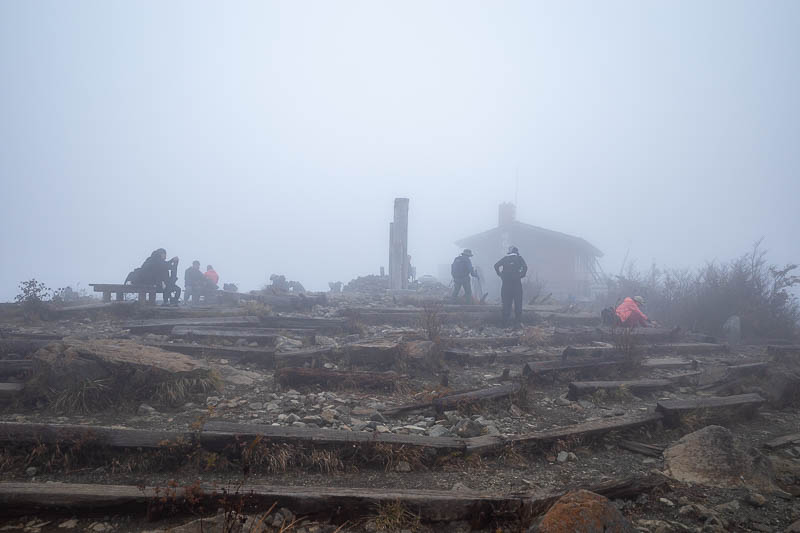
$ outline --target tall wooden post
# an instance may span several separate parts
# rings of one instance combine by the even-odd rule
[[[404,289],[408,288],[408,220],[409,198],[396,198],[394,204],[394,220],[390,225],[390,261],[389,265],[390,283],[390,288],[394,290]]]

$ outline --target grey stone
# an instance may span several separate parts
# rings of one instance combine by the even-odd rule
[[[261,410],[264,408],[264,404],[261,402],[253,402],[249,404],[249,408],[253,410]]]
[[[450,436],[450,432],[448,428],[438,424],[431,426],[427,433],[433,437],[445,437]]]
[[[144,403],[139,406],[137,410],[137,414],[141,416],[148,416],[152,415],[157,414],[157,410],[151,406]]]
[[[37,473],[37,468],[32,466],[27,468],[26,469],[25,471],[27,476],[32,477],[36,475]]]
[[[395,467],[395,471],[404,473],[411,472],[412,469],[410,464],[406,461],[399,461]]]
[[[564,463],[568,461],[569,455],[566,451],[560,451],[557,456],[557,461],[560,463]]]
[[[454,432],[461,438],[470,438],[479,436],[483,434],[483,426],[473,420],[467,419],[463,419],[457,423],[454,428]]]

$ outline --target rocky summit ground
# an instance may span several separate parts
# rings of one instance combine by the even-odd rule
[[[319,299],[302,310],[294,299],[266,297],[219,306],[152,308],[125,303],[53,311],[31,323],[13,305],[2,309],[0,365],[6,385],[3,393],[0,468],[3,515],[0,531],[438,531],[554,531],[554,519],[542,519],[559,496],[579,487],[605,491],[610,484],[629,481],[626,491],[607,491],[613,524],[605,530],[658,531],[791,531],[800,517],[800,436],[774,444],[775,438],[800,433],[797,384],[800,349],[769,350],[763,345],[725,346],[706,336],[679,330],[635,332],[631,338],[599,326],[599,316],[588,307],[548,306],[526,309],[526,322],[519,330],[498,327],[496,306],[460,306],[433,302],[430,293],[418,299],[352,291]],[[86,506],[44,495],[56,483],[139,488],[143,502]],[[236,498],[208,499],[208,486],[233,496],[264,485],[287,494],[300,486],[305,496],[272,507],[267,496],[254,508],[235,507]],[[121,444],[96,429],[79,438],[62,426],[138,431],[156,444]],[[756,394],[760,401],[716,407],[702,403],[710,398],[737,398]],[[657,406],[684,405],[681,401],[697,401],[698,409],[656,410]],[[623,381],[587,391],[570,383]],[[601,509],[600,504],[569,501],[568,509]],[[427,505],[413,499],[428,494],[442,503]],[[687,450],[699,430],[704,444]],[[703,473],[688,472],[693,465],[707,465]],[[162,492],[147,500],[151,488]]]

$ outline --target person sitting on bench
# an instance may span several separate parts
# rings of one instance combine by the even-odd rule
[[[208,287],[208,281],[200,269],[200,261],[194,260],[191,267],[190,267],[185,270],[184,278],[185,284],[184,302],[188,303],[191,298],[195,299],[199,296],[203,295]]]
[[[181,289],[176,285],[177,279],[177,268],[179,260],[177,256],[168,261],[166,259],[166,249],[160,248],[151,253],[151,254],[144,262],[141,267],[136,269],[129,274],[125,281],[126,284],[143,285],[156,286],[159,292],[163,292],[163,297],[164,305],[178,305],[181,293]]]

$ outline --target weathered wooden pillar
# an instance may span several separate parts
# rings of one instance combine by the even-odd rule
[[[408,222],[409,198],[396,198],[394,204],[394,220],[390,227],[390,288],[394,290],[404,289],[408,288]]]

